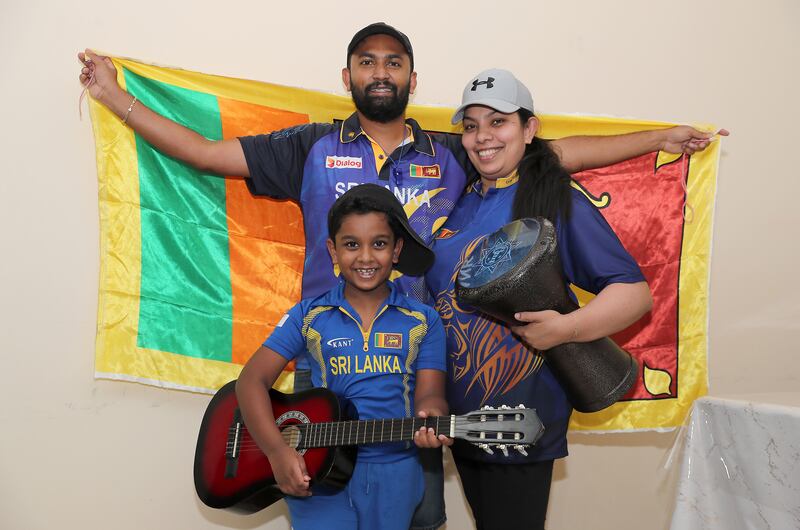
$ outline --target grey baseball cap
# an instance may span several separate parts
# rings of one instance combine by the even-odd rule
[[[533,112],[533,102],[531,94],[527,87],[522,83],[509,71],[495,68],[483,71],[469,81],[464,89],[461,103],[451,119],[451,124],[456,124],[462,121],[465,109],[472,105],[481,105],[489,107],[503,113],[512,113],[522,108]]]

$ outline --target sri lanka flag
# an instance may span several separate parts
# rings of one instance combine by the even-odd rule
[[[233,378],[287,310],[299,299],[304,247],[301,210],[294,203],[251,197],[242,179],[206,175],[156,151],[104,107],[92,101],[90,107],[96,144],[101,224],[101,260],[95,376],[211,393]],[[653,290],[654,308],[649,315],[614,338],[640,361],[641,373],[635,386],[622,402],[596,414],[573,414],[573,430],[665,429],[680,425],[694,400],[707,392],[707,307],[710,242],[719,147],[716,141],[708,150],[690,157],[654,153],[613,166],[576,175],[576,185],[595,202],[641,267]],[[152,66],[115,58],[120,83],[149,107],[213,140],[267,132],[302,123],[345,119],[353,110],[349,98],[312,91]],[[665,126],[670,124],[594,117],[542,116],[541,136],[551,138],[577,134],[615,134]],[[453,131],[448,121],[453,109],[411,105],[408,112],[429,130]],[[439,178],[437,166],[416,167],[416,178]],[[284,389],[292,388],[290,371],[279,382]],[[583,303],[590,298],[586,293],[578,293]]]

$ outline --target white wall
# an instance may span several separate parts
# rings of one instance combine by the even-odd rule
[[[408,32],[414,44],[420,84],[415,102],[454,104],[467,77],[488,66],[509,67],[531,86],[540,113],[576,112],[684,122],[711,122],[733,130],[722,151],[712,265],[710,332],[711,394],[792,390],[798,387],[798,243],[797,169],[792,165],[799,114],[800,6],[796,1],[678,0],[667,3],[629,1],[493,2],[309,2],[111,1],[5,1],[0,4],[0,48],[4,61],[0,84],[0,165],[0,279],[0,350],[4,379],[0,393],[0,526],[8,529],[287,528],[283,507],[276,506],[248,519],[200,507],[192,488],[191,469],[197,425],[209,397],[92,379],[98,267],[98,216],[93,144],[88,118],[78,120],[77,52],[87,46],[119,55],[206,72],[340,92],[339,75],[351,33],[369,22],[384,20]],[[571,436],[571,456],[557,465],[549,518],[549,528],[667,528],[677,470],[662,468],[674,434],[647,434]],[[447,486],[450,528],[469,528],[469,518],[451,469]]]

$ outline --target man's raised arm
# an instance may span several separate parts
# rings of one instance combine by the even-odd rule
[[[87,50],[84,54],[79,52],[78,57],[83,65],[79,79],[93,98],[107,107],[143,138],[163,153],[187,163],[201,170],[221,175],[248,177],[249,172],[240,142],[236,139],[217,141],[212,141],[181,125],[154,112],[121,88],[117,82],[117,72],[110,58],[98,55]]]
[[[610,165],[651,152],[661,150],[671,153],[681,153],[692,154],[706,148],[716,135],[726,136],[730,133],[722,128],[717,133],[703,132],[689,126],[677,126],[670,128],[607,136],[571,136],[552,141],[551,145],[560,157],[562,165],[571,173]]]

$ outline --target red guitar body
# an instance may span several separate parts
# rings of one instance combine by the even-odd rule
[[[235,393],[235,380],[220,389],[210,402],[202,421],[195,454],[194,473],[195,486],[199,497],[207,505],[214,508],[225,508],[244,513],[252,513],[267,507],[284,496],[277,486],[269,461],[249,435],[241,418]],[[328,390],[312,389],[298,394],[284,394],[274,390],[270,391],[271,403],[278,426],[283,429],[293,424],[333,422],[343,420],[338,402]],[[308,472],[312,479],[312,489],[321,485],[342,488],[351,476],[355,460],[356,446],[311,448],[305,450],[304,457]]]

